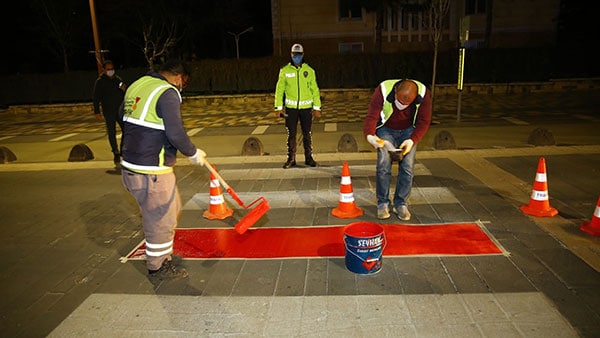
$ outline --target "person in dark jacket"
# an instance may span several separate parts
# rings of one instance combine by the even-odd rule
[[[123,100],[126,86],[122,79],[116,74],[113,62],[109,60],[103,61],[103,73],[96,79],[93,91],[93,102],[94,112],[96,119],[100,120],[104,119],[108,136],[108,140],[113,154],[114,163],[117,168],[119,167],[120,157],[121,152],[116,137],[116,125],[118,124],[123,131],[123,124],[118,114],[120,106]]]
[[[187,83],[190,73],[186,64],[179,60],[175,59],[166,62],[158,72],[150,72],[132,83],[125,94],[125,98],[120,110],[124,125],[122,145],[122,181],[124,186],[135,198],[140,208],[142,216],[142,225],[145,238],[146,264],[150,278],[162,280],[188,277],[187,271],[177,265],[172,256],[175,232],[182,206],[173,168],[175,164],[178,150],[196,164],[204,165],[205,152],[195,146],[184,129],[180,109],[182,98],[180,93]]]

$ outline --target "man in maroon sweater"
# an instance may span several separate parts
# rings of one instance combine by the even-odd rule
[[[396,157],[395,150],[399,152],[400,161],[393,201],[393,212],[397,214],[398,218],[405,221],[410,220],[411,215],[407,207],[409,197],[413,182],[416,146],[428,130],[431,122],[431,94],[424,84],[415,80],[403,79],[396,79],[382,81],[374,92],[370,104],[363,126],[363,131],[367,140],[374,148],[378,150],[376,172],[377,218],[382,219],[390,218],[389,207],[391,202],[389,198],[393,159]]]

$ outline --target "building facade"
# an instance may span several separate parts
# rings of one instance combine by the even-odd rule
[[[433,49],[433,40],[430,10],[432,0],[384,0],[381,8],[367,8],[371,2],[356,0],[271,0],[274,55],[287,55],[292,44],[298,42],[303,44],[311,54],[371,53],[391,53],[403,51],[424,51]],[[468,48],[506,48],[551,46],[556,43],[557,28],[560,0],[529,0],[525,1],[503,0],[441,0],[449,3],[448,13],[443,16],[439,46],[441,50],[459,47],[462,43]]]

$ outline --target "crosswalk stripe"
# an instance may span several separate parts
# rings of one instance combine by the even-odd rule
[[[336,207],[339,202],[339,189],[313,191],[309,190],[291,191],[249,192],[236,192],[242,201],[247,205],[260,197],[267,199],[271,208],[292,208],[315,207]],[[444,187],[413,187],[409,201],[411,205],[459,203],[458,199],[454,196],[450,190]],[[210,197],[209,193],[197,193],[184,205],[183,210],[203,210],[209,207],[209,203]],[[356,205],[376,205],[376,198],[374,189],[352,189]],[[237,204],[224,192],[225,200],[231,205],[237,206]]]
[[[336,207],[339,202],[340,188],[333,188],[329,189],[249,192],[236,192],[244,203],[248,204],[262,196],[267,199],[272,208],[332,207]],[[333,166],[329,167],[305,168],[297,168],[285,170],[277,168],[229,169],[219,171],[224,180],[231,178],[244,181],[253,180],[251,181],[274,179],[285,180],[303,178],[311,179],[325,177],[334,178],[341,177],[341,166]],[[410,204],[427,204],[460,203],[450,190],[444,187],[413,187],[409,200]],[[353,188],[354,201],[359,205],[374,205],[376,201],[376,196],[374,188]],[[197,193],[184,205],[183,210],[203,210],[208,208],[210,198],[209,191]],[[351,176],[358,177],[375,176],[375,164],[370,165],[356,165],[351,167]],[[417,163],[414,168],[416,176],[432,175],[431,173],[423,164]],[[227,201],[233,205],[237,204],[224,192]],[[394,187],[390,190],[392,195]]]
[[[47,141],[52,142],[59,141],[72,137],[76,135],[78,135],[78,133],[72,133],[64,135],[54,138],[53,138]]]
[[[529,125],[529,123],[519,119],[511,117],[503,117],[501,118],[513,124],[518,125]]]
[[[257,135],[264,134],[266,130],[267,130],[269,126],[267,125],[259,125],[253,130],[251,134],[253,135]]]
[[[296,167],[291,169],[273,168],[228,169],[219,170],[219,174],[226,180],[231,179],[248,180],[271,179],[317,178],[326,177],[340,177],[342,166],[321,166],[314,168],[310,168]],[[374,163],[369,165],[349,165],[351,177],[375,176],[376,165]],[[431,172],[422,164],[416,163],[414,167],[414,175],[417,176],[431,175]],[[397,169],[395,165],[392,173],[397,173]]]
[[[187,132],[188,136],[194,136],[205,128],[201,127],[200,128],[196,128],[192,129]]]
[[[575,118],[590,121],[595,121],[598,119],[593,116],[591,116],[580,114],[575,114],[574,116]]]
[[[333,132],[337,131],[337,123],[325,123],[324,130],[326,132]]]

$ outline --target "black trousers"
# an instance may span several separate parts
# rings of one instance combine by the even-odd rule
[[[300,122],[301,129],[303,137],[303,143],[305,158],[307,160],[312,157],[312,136],[311,132],[312,126],[312,108],[304,109],[294,109],[286,108],[287,117],[285,119],[285,124],[287,132],[288,159],[295,160],[295,158],[297,147],[296,135],[298,122]]]
[[[121,154],[121,146],[117,144],[116,133],[116,125],[118,124],[123,131],[123,121],[119,118],[118,113],[114,113],[103,113],[104,118],[109,141],[111,148],[112,154]]]

